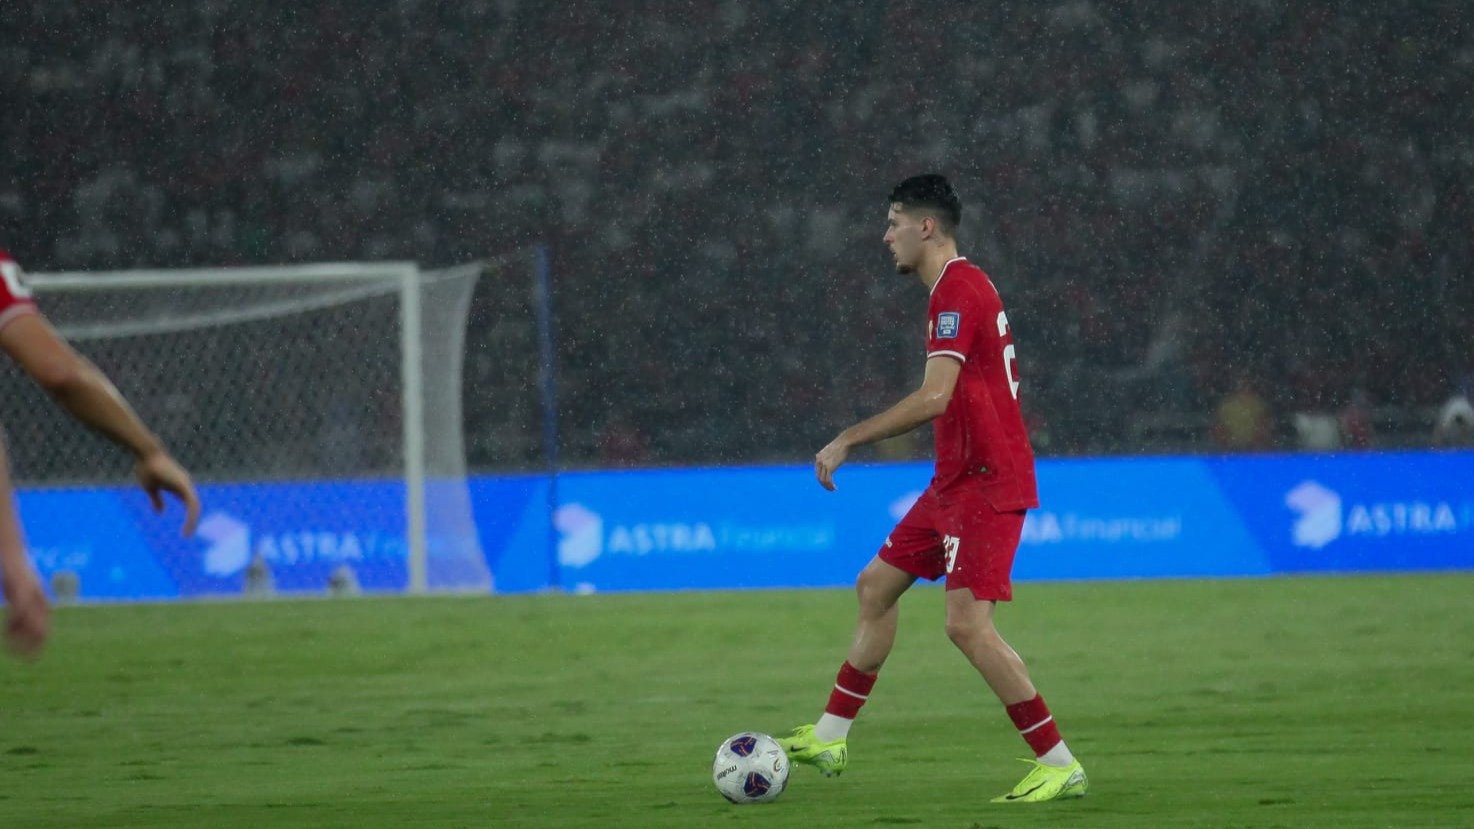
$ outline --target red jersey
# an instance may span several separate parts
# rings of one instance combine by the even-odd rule
[[[1033,454],[1018,401],[1020,380],[1013,340],[1000,296],[987,274],[961,256],[945,263],[939,280],[933,285],[929,304],[928,359],[955,359],[963,363],[949,406],[934,422],[936,465],[932,488],[939,492],[954,491],[960,486],[976,492],[997,511],[1014,511],[1038,506]]]
[[[31,290],[24,284],[22,269],[7,252],[0,250],[0,329],[18,316],[36,312],[37,308],[31,297]]]

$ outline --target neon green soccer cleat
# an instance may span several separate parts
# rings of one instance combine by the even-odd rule
[[[1034,767],[1010,793],[993,799],[992,803],[1035,803],[1084,796],[1089,785],[1082,765],[1077,761],[1066,767],[1051,767],[1033,760],[1021,760]]]
[[[818,742],[814,734],[815,725],[804,725],[795,728],[789,735],[776,739],[780,746],[784,749],[791,761],[816,766],[825,777],[834,777],[840,775],[847,767],[847,741],[843,738],[829,742]]]

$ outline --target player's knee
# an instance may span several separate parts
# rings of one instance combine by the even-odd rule
[[[856,582],[856,595],[861,612],[867,615],[881,615],[889,611],[895,600],[880,578],[867,569],[861,572]]]
[[[972,624],[967,619],[954,617],[949,615],[945,624],[945,630],[948,637],[955,645],[965,650],[978,640],[979,631],[976,626]]]
[[[861,612],[868,615],[885,611],[880,606],[876,588],[866,574],[862,573],[857,579],[855,587],[856,598]]]
[[[948,638],[958,647],[970,652],[996,638],[996,633],[987,619],[964,613],[949,613],[946,618],[945,628]]]

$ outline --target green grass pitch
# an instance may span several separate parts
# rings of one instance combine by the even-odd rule
[[[851,740],[851,771],[833,781],[801,766],[776,804],[753,807],[728,806],[710,785],[710,763],[717,743],[738,730],[780,731],[818,715],[849,638],[854,603],[848,590],[633,595],[328,600],[71,608],[57,612],[52,647],[39,664],[0,663],[0,827],[481,827],[485,826],[734,827],[1439,827],[1474,827],[1474,574],[1423,576],[1023,585],[1000,615],[1003,630],[1027,660],[1092,782],[1087,799],[1043,806],[994,806],[986,801],[1017,782],[1026,748],[976,675],[944,637],[940,590],[920,587],[902,602],[902,635]]]

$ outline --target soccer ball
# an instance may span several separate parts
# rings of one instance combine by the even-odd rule
[[[735,804],[753,804],[772,802],[784,791],[789,777],[790,765],[785,752],[771,736],[755,732],[743,732],[728,738],[718,747],[713,766],[713,777],[716,788],[726,799]]]

